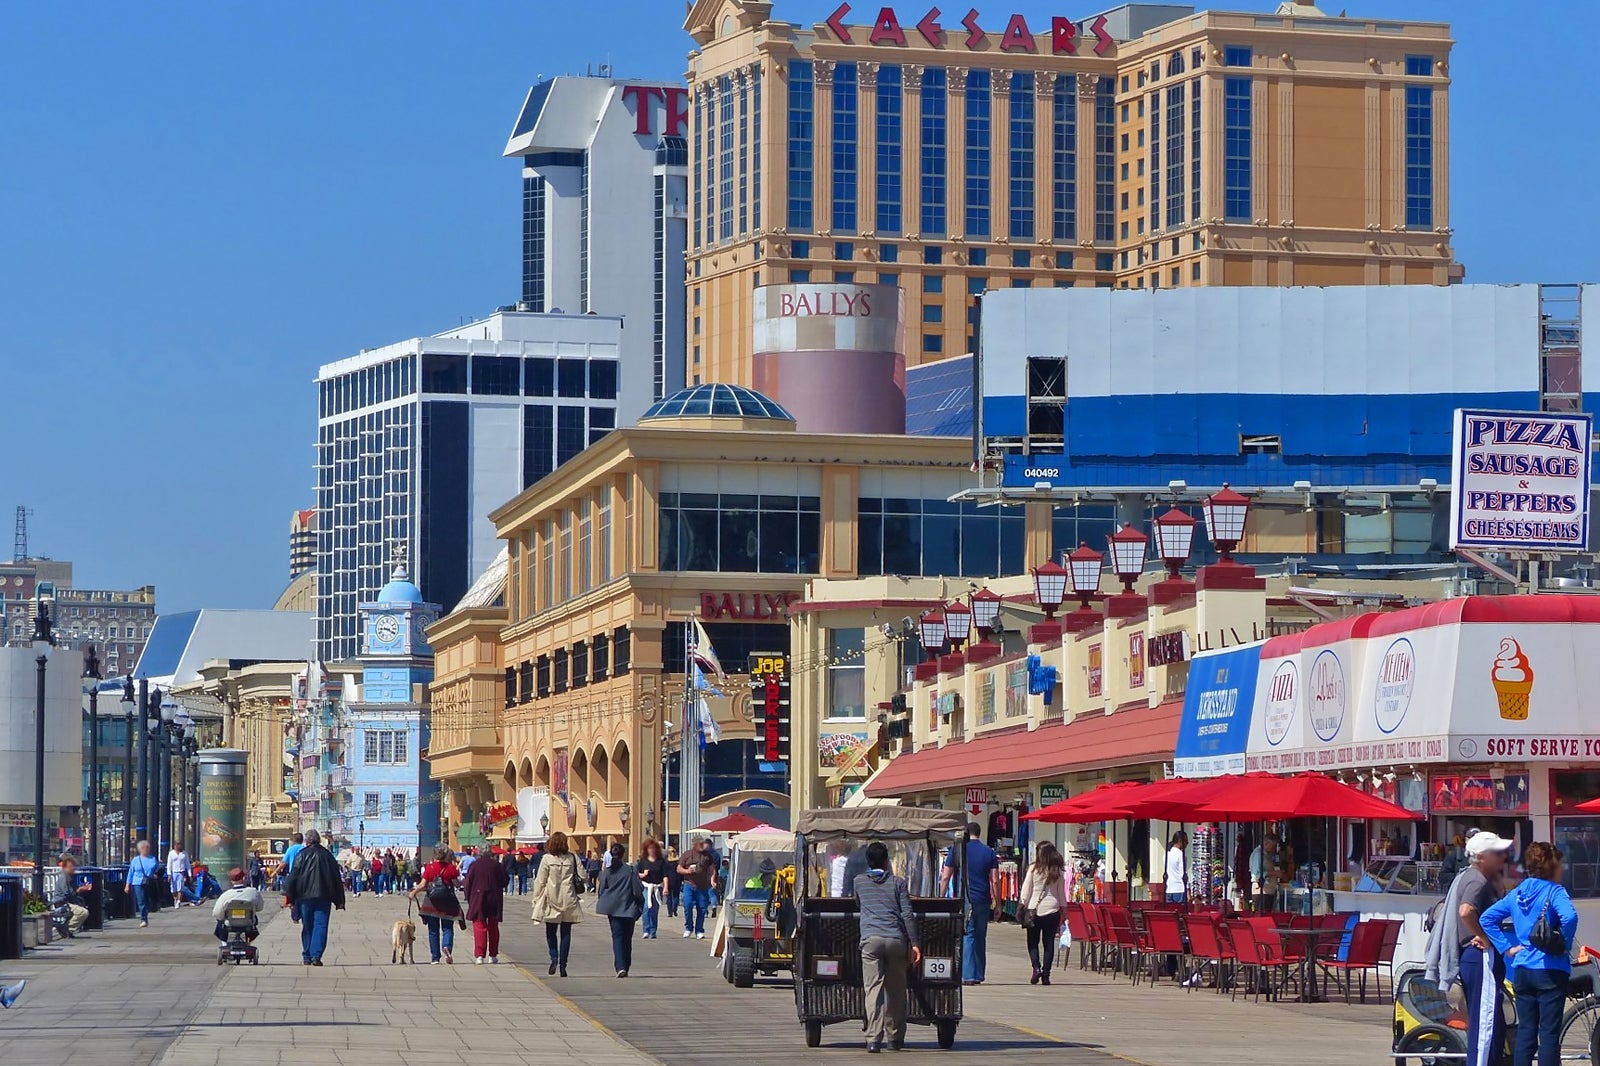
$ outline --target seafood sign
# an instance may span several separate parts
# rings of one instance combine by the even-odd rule
[[[1575,413],[1516,413],[1466,410],[1455,412],[1452,458],[1454,483],[1451,487],[1452,548],[1494,548],[1584,551],[1587,544],[1590,502],[1592,415]]]

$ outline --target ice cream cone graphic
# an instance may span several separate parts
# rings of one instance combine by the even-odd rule
[[[1519,721],[1529,719],[1530,695],[1534,680],[1534,675],[1528,658],[1514,638],[1504,638],[1500,643],[1492,672],[1492,683],[1497,696],[1499,712],[1502,719]]]

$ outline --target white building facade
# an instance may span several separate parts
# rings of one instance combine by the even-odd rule
[[[37,707],[37,652],[30,646],[0,647],[0,855],[31,859],[35,838],[35,770]],[[59,826],[76,821],[76,810],[82,805],[83,657],[76,649],[60,647],[49,650],[45,678],[45,825],[47,862],[61,852]]]
[[[685,258],[687,230],[688,101],[684,86],[599,77],[556,77],[531,88],[503,153],[523,161],[523,278],[520,308],[531,311],[564,311],[622,316],[627,323],[623,408],[631,418],[685,383]],[[649,373],[634,373],[648,359]]]

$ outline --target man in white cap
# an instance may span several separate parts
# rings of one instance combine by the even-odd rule
[[[1468,838],[1464,847],[1469,865],[1454,880],[1431,933],[1427,949],[1427,975],[1454,997],[1452,986],[1458,982],[1468,1015],[1466,1066],[1489,1066],[1500,1063],[1505,1039],[1498,997],[1504,980],[1504,963],[1490,945],[1480,923],[1480,915],[1502,895],[1500,879],[1514,843],[1491,832],[1479,831]]]

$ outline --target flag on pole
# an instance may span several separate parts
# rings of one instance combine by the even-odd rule
[[[706,694],[720,696],[725,695],[709,682],[700,666],[697,662],[693,668],[693,687],[696,693],[697,706],[696,711],[697,726],[696,731],[701,749],[708,743],[716,744],[720,739],[721,731],[707,703]]]
[[[725,680],[726,675],[709,637],[698,619],[691,619],[692,625],[689,635],[691,661],[714,674],[718,680]]]

